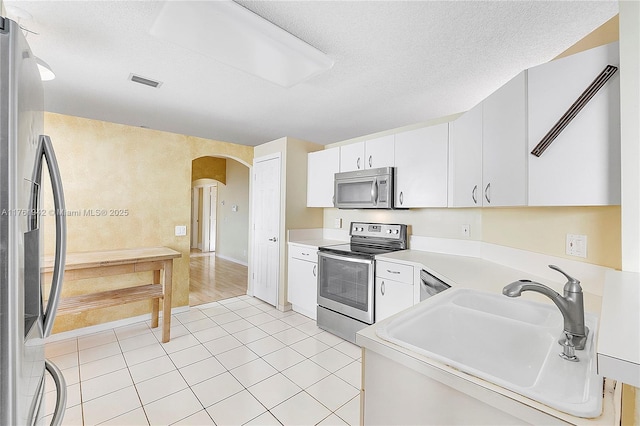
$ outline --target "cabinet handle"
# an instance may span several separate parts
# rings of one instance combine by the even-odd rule
[[[385,285],[384,281],[382,281],[381,286],[381,293],[384,297],[385,291]]]
[[[372,166],[372,157],[370,154],[368,162],[369,164],[370,169]]]
[[[360,169],[360,157],[358,157],[357,160],[357,169]]]
[[[400,205],[403,205],[403,191],[401,191],[399,197]]]
[[[304,256],[308,256],[311,254],[302,252],[301,254]]]
[[[477,191],[478,185],[475,185],[472,191],[472,197],[474,204],[477,204]]]
[[[402,272],[398,271],[395,271],[387,269],[387,272],[393,274],[399,274]]]
[[[268,241],[275,242],[277,241],[277,238],[275,237],[271,238],[269,238]]]
[[[313,270],[313,276],[316,277],[317,275],[316,276],[317,272],[317,265],[314,265]]]
[[[489,203],[490,205],[490,183],[488,183],[485,188],[484,195],[485,198],[488,204]]]

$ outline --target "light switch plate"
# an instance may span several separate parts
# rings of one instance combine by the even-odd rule
[[[334,221],[334,228],[339,229],[342,227],[342,219],[340,218],[335,218]]]
[[[175,236],[186,236],[187,228],[186,226],[175,226]]]
[[[585,258],[587,257],[587,235],[567,234],[566,237],[566,254],[568,255]]]

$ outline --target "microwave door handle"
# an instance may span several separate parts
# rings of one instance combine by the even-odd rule
[[[372,183],[371,194],[371,200],[374,205],[377,205],[378,197],[378,185],[377,180],[374,180]]]

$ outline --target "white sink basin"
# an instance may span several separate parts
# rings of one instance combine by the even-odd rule
[[[497,294],[488,293],[467,289],[450,289],[423,302],[415,308],[393,318],[376,329],[376,334],[381,338],[523,395],[566,413],[581,417],[598,417],[602,408],[602,378],[596,374],[594,332],[597,328],[597,316],[586,314],[586,324],[590,330],[585,350],[575,352],[580,362],[570,362],[560,358],[561,346],[556,342],[562,334],[563,320],[561,313],[555,305],[525,300],[526,295],[516,299]]]

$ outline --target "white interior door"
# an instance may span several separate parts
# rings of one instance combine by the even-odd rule
[[[280,259],[280,212],[281,194],[281,160],[279,156],[275,157],[272,156],[254,160],[253,203],[253,288],[254,296],[273,305],[277,305],[278,295],[279,269]]]
[[[217,185],[207,185],[202,188],[202,211],[201,219],[202,221],[201,232],[202,252],[208,252],[215,251],[216,240],[217,192]]]
[[[209,216],[209,225],[208,229],[209,243],[209,251],[214,252],[216,249],[217,220],[217,185],[208,187]]]
[[[198,225],[199,203],[199,188],[195,186],[192,190],[191,221],[191,248],[198,248]]]

